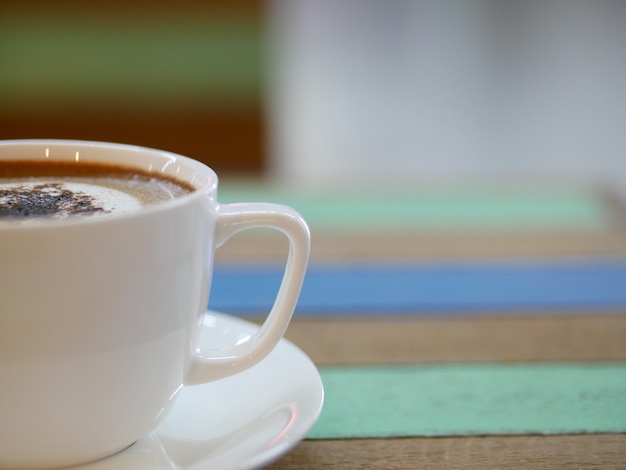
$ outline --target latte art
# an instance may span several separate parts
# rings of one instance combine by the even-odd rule
[[[0,166],[0,218],[35,219],[49,218],[58,219],[79,216],[99,217],[114,213],[126,213],[138,210],[143,206],[169,201],[192,191],[192,187],[171,178],[130,169],[103,165],[71,165],[67,164],[10,162],[7,166]]]
[[[0,184],[0,216],[31,217],[49,217],[62,218],[74,215],[102,215],[116,211],[129,212],[142,206],[141,201],[135,197],[122,191],[93,184],[70,182],[57,181],[44,181]]]

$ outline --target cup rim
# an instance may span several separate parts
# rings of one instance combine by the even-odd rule
[[[168,201],[146,206],[137,211],[110,214],[105,217],[79,217],[60,219],[50,218],[32,223],[33,221],[8,218],[0,219],[0,227],[41,228],[56,225],[91,224],[136,217],[140,214],[149,214],[178,207],[199,198],[209,198],[215,200],[218,182],[217,174],[208,166],[192,158],[168,151],[138,145],[101,141],[65,139],[0,139],[0,164],[5,160],[25,160],[35,161],[39,160],[96,162],[123,166],[173,177],[194,187],[194,191]],[[21,150],[18,155],[14,155],[8,158],[3,158],[3,150],[10,148]],[[133,161],[124,161],[127,157]]]

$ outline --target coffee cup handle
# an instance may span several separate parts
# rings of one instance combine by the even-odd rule
[[[277,230],[285,234],[290,244],[284,274],[274,303],[266,319],[258,331],[246,341],[211,355],[206,352],[194,351],[185,380],[186,385],[201,384],[236,374],[256,364],[270,353],[284,335],[296,307],[305,274],[310,252],[310,231],[304,219],[292,208],[274,203],[235,203],[219,205],[215,233],[215,244],[217,249],[236,233],[249,229],[263,227]]]

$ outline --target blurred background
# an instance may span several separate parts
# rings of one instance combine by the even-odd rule
[[[1,0],[0,5],[0,138],[56,137],[117,141],[167,149],[203,160],[219,171],[315,185],[321,181],[356,182],[380,176],[408,182],[539,180],[610,184],[618,188],[626,183],[626,85],[626,3],[621,1],[427,0],[342,0],[337,2],[306,0],[167,1],[119,0],[84,2],[76,0],[12,2]]]
[[[263,88],[266,7],[258,0],[213,1],[185,0],[177,2],[138,0],[113,0],[85,2],[78,0],[12,2],[0,0],[0,138],[72,138],[130,143],[170,150],[205,161],[218,170],[257,174],[264,170],[266,158],[266,125]]]
[[[376,173],[396,178],[443,181],[498,180],[502,178],[618,181],[623,184],[626,173],[626,132],[626,3],[619,1],[535,0],[433,0],[379,1],[345,0],[337,2],[279,1],[272,4],[270,30],[274,55],[272,93],[275,170],[285,175],[305,179],[333,176],[344,180],[357,172]]]

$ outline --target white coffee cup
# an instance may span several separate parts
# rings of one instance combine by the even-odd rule
[[[290,207],[266,203],[218,204],[217,199],[217,177],[211,169],[195,160],[163,151],[110,143],[50,140],[0,141],[0,168],[6,160],[40,160],[94,162],[122,165],[169,175],[193,185],[194,191],[173,200],[142,207],[134,212],[23,223],[6,217],[0,221],[0,468],[40,468],[66,466],[98,459],[119,452],[156,427],[171,409],[182,386],[204,383],[239,373],[264,358],[283,336],[296,305],[309,257],[310,234],[303,218]],[[263,225],[284,233],[290,242],[285,274],[273,306],[259,332],[225,350],[200,351],[194,346],[209,299],[214,250],[239,231]]]

